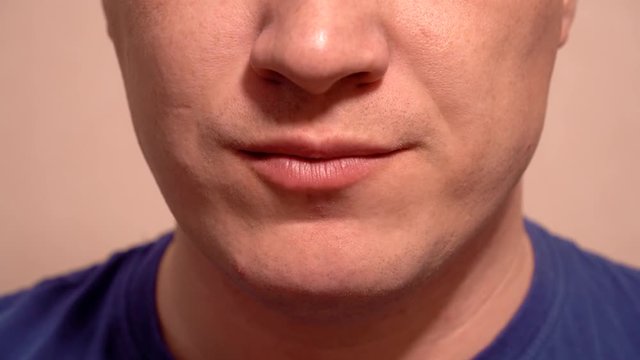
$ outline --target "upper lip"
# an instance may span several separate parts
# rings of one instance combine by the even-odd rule
[[[320,140],[314,140],[307,138],[281,138],[264,141],[251,143],[241,147],[240,150],[251,155],[274,155],[289,156],[313,159],[330,159],[350,157],[370,157],[387,155],[396,151],[400,150],[403,146],[393,146],[373,143],[365,141],[353,139],[344,139],[336,138]]]

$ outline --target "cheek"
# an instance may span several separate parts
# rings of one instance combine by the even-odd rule
[[[238,59],[248,58],[256,22],[254,14],[236,5],[222,4],[222,1],[185,1],[137,0],[121,6],[117,19],[110,19],[115,24],[120,24],[114,39],[124,78],[132,117],[141,147],[153,170],[171,158],[184,171],[199,171],[192,165],[209,161],[201,149],[211,145],[203,146],[201,138],[202,127],[209,129],[217,127],[205,125],[213,123],[223,124],[227,96],[246,64]],[[215,133],[206,135],[215,139]]]
[[[199,0],[172,1],[152,0],[138,0],[131,2],[119,18],[119,35],[114,38],[128,91],[142,100],[147,106],[143,113],[154,111],[161,113],[187,108],[197,112],[210,108],[219,108],[218,103],[229,84],[237,80],[248,64],[238,59],[248,59],[259,21],[256,10],[250,11],[242,6],[220,0],[203,1]],[[130,106],[138,106],[139,101],[132,101]]]
[[[450,3],[435,3],[436,8],[423,9],[424,17],[428,22],[416,19],[396,29],[398,38],[412,39],[413,43],[399,41],[404,50],[402,54],[406,64],[439,112],[439,127],[446,140],[453,177],[462,189],[472,187],[474,182],[490,188],[504,181],[504,177],[519,177],[531,157],[541,131],[546,107],[546,99],[560,28],[558,1],[542,0],[505,2],[492,0],[483,2],[465,2],[462,10]]]

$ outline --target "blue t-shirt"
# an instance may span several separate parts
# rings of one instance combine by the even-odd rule
[[[161,334],[156,310],[155,293],[156,274],[161,257],[172,237],[169,233],[152,243],[113,255],[106,263],[62,277],[47,280],[30,289],[0,299],[0,359],[172,359]],[[615,263],[580,249],[570,242],[554,236],[534,223],[525,222],[536,256],[534,276],[526,298],[514,317],[493,342],[477,355],[478,359],[640,359],[640,272]]]

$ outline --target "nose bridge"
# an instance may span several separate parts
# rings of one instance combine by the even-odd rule
[[[269,19],[256,40],[252,50],[252,66],[260,73],[276,73],[309,93],[322,93],[327,91],[338,82],[355,74],[359,82],[370,82],[378,80],[384,73],[388,65],[388,48],[377,14],[376,1],[368,0],[272,0]]]

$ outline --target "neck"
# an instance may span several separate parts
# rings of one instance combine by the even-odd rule
[[[297,358],[314,359],[351,359],[355,358],[378,359],[470,358],[489,344],[510,319],[524,299],[533,271],[533,255],[522,223],[521,204],[521,190],[519,185],[504,207],[476,238],[470,240],[433,275],[402,295],[377,307],[362,311],[356,316],[334,321],[309,321],[296,318],[266,306],[237,288],[178,230],[161,263],[158,281],[158,309],[165,337],[171,350],[178,359],[205,359],[209,358],[236,359],[256,358],[267,359]]]

